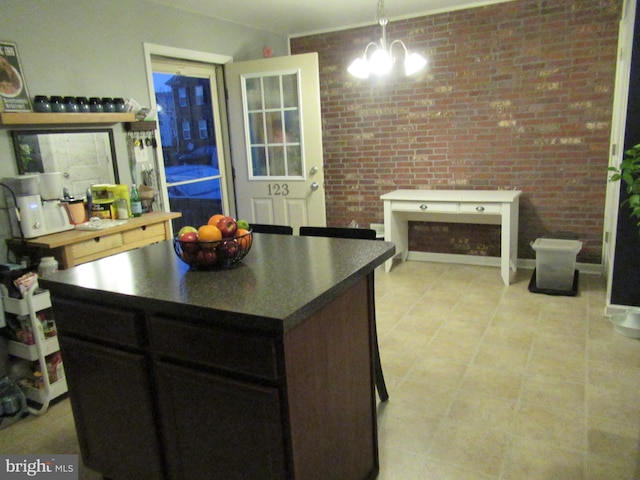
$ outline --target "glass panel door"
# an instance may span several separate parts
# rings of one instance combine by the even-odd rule
[[[170,210],[182,213],[182,218],[173,221],[174,234],[184,225],[197,227],[206,223],[211,215],[224,212],[224,171],[223,162],[220,157],[223,153],[216,112],[218,99],[215,84],[214,66],[210,67],[210,72],[200,72],[201,68],[177,68],[174,64],[164,65],[158,61],[154,61],[153,79],[158,113],[158,119],[162,148],[167,191],[169,200]]]

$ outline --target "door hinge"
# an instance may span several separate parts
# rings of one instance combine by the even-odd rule
[[[611,156],[616,156],[617,149],[617,145],[616,144],[612,144],[611,147]]]

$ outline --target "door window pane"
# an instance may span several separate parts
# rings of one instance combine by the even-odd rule
[[[252,153],[252,171],[255,176],[268,176],[267,162],[265,148],[263,147],[254,147],[251,149]]]
[[[248,126],[247,137],[250,177],[304,177],[304,172],[300,128],[298,73],[286,73],[286,74],[244,78],[244,109]]]
[[[262,97],[261,78],[248,78],[245,84],[247,100],[247,107],[250,111],[262,109]]]
[[[267,133],[267,142],[271,144],[274,143],[283,143],[282,125],[282,121],[281,112],[277,111],[275,112],[267,112],[266,115],[267,121],[266,125]]]
[[[298,108],[298,94],[297,79],[297,75],[293,74],[289,75],[282,75],[283,99],[283,107],[288,108]]]
[[[269,176],[283,176],[287,175],[285,163],[284,147],[278,146],[273,146],[268,148],[269,156]]]
[[[264,103],[266,109],[272,109],[281,108],[282,104],[281,101],[280,78],[279,76],[273,76],[271,77],[263,77],[264,91]]]

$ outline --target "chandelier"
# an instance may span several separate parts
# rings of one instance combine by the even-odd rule
[[[355,77],[364,79],[368,78],[370,74],[379,75],[383,75],[389,73],[393,66],[395,59],[392,54],[392,50],[395,45],[400,45],[404,51],[404,69],[407,76],[414,74],[423,69],[427,62],[425,58],[416,53],[410,53],[404,43],[400,40],[394,40],[389,44],[387,44],[386,31],[386,26],[388,22],[385,11],[384,4],[384,0],[378,0],[376,19],[382,28],[382,36],[379,43],[371,42],[365,47],[363,54],[354,60],[348,68],[348,72]],[[368,56],[370,49],[372,49],[372,53]]]

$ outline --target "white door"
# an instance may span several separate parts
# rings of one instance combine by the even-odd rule
[[[300,225],[326,226],[319,78],[317,53],[307,54],[227,64],[225,68],[232,153],[232,162],[234,169],[237,216],[258,223],[290,225],[297,231]]]

